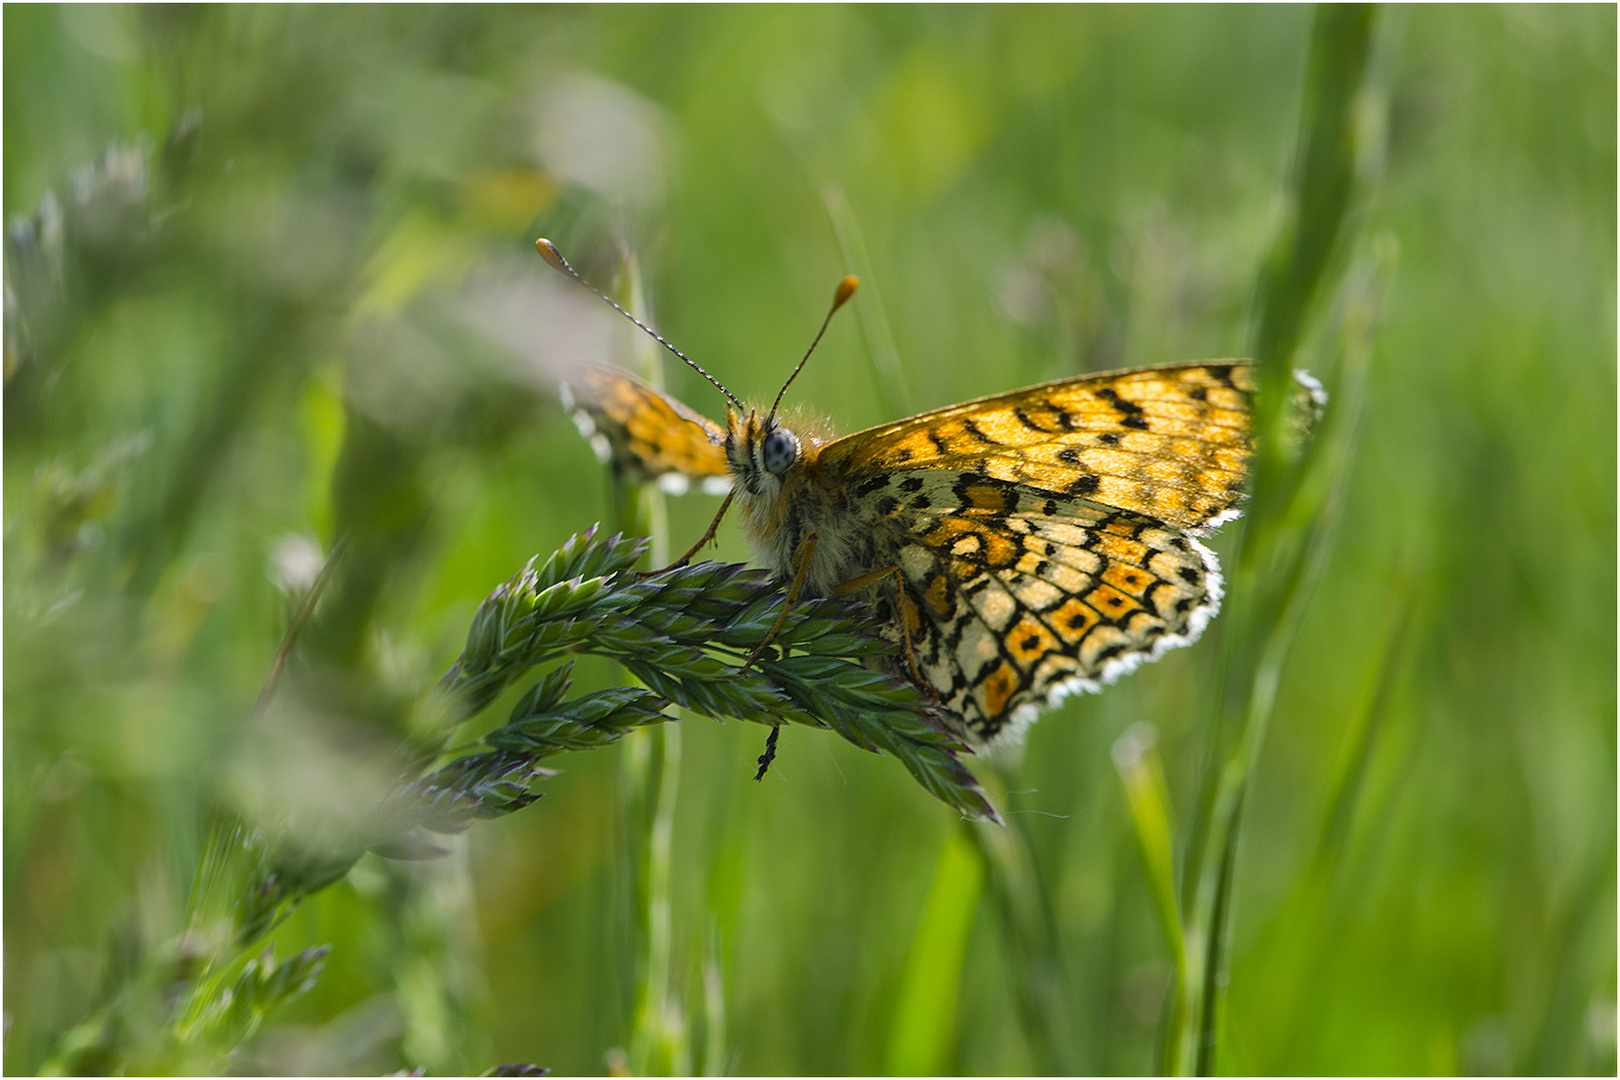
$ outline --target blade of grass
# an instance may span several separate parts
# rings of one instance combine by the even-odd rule
[[[1286,943],[1275,951],[1289,963],[1286,984],[1292,988],[1284,1016],[1276,1027],[1284,1037],[1266,1051],[1274,1067],[1287,1072],[1287,1063],[1295,1061],[1311,1035],[1305,1012],[1312,988],[1327,976],[1328,952],[1337,943],[1345,914],[1344,893],[1351,875],[1351,845],[1356,833],[1371,839],[1373,857],[1384,830],[1367,827],[1366,816],[1377,817],[1377,796],[1367,791],[1376,756],[1384,749],[1396,693],[1410,667],[1414,628],[1422,618],[1410,602],[1417,586],[1393,589],[1376,655],[1370,664],[1370,684],[1363,703],[1351,721],[1347,734],[1349,749],[1330,786],[1317,843],[1289,901]],[[1417,574],[1401,575],[1402,582],[1416,581]]]
[[[671,982],[673,941],[671,885],[671,849],[682,753],[680,725],[664,723],[655,728],[631,731],[622,759],[625,822],[638,835],[626,837],[632,857],[632,893],[636,898],[637,950],[635,992],[627,1061],[634,1075],[679,1075],[690,1072],[689,1034]],[[654,485],[633,483],[615,474],[613,485],[619,530],[652,539],[642,569],[665,566],[669,558],[668,518],[664,494]],[[645,322],[649,317],[638,260],[628,244],[620,241],[620,302]],[[629,366],[654,386],[663,385],[659,350],[650,337],[638,333],[631,338],[633,362]]]
[[[984,861],[986,882],[1000,930],[1003,963],[1014,993],[1018,1017],[1037,1073],[1066,1076],[1076,1072],[1071,1024],[1073,1000],[1063,959],[1060,931],[1053,910],[1051,893],[1039,868],[1023,815],[1009,815],[1010,823],[1003,829],[977,829],[964,822]],[[1008,775],[996,762],[985,761],[979,771],[996,783],[995,802],[1010,803]]]
[[[702,1076],[722,1076],[726,1069],[726,1016],[723,962],[719,945],[720,937],[719,922],[711,915],[705,939],[703,968],[704,1032]]]
[[[1178,1010],[1183,1001],[1186,957],[1174,876],[1173,845],[1173,816],[1164,769],[1156,748],[1157,731],[1151,724],[1137,723],[1130,728],[1113,744],[1112,757],[1126,794],[1144,870],[1173,967],[1173,976],[1168,1003],[1171,1010],[1163,1024],[1165,1038],[1160,1048],[1159,1071],[1165,1071],[1175,1052],[1171,1037],[1181,1024]]]
[[[1376,10],[1365,5],[1317,8],[1302,107],[1302,152],[1288,216],[1259,282],[1254,356],[1260,369],[1253,489],[1235,563],[1210,744],[1183,872],[1187,968],[1182,1001],[1172,1006],[1173,1072],[1213,1074],[1227,956],[1225,949],[1239,828],[1247,781],[1257,760],[1302,604],[1323,561],[1332,529],[1324,520],[1328,493],[1323,478],[1341,482],[1348,460],[1339,460],[1339,476],[1317,467],[1313,451],[1296,460],[1289,447],[1286,406],[1294,358],[1344,232],[1364,145],[1363,97],[1376,24]]]
[[[1602,940],[1601,923],[1613,917],[1616,857],[1614,788],[1609,788],[1607,811],[1596,818],[1604,824],[1594,829],[1584,870],[1557,924],[1554,982],[1537,1029],[1515,1071],[1521,1075],[1565,1075],[1590,1069],[1597,1073],[1607,1063],[1582,1061],[1583,1030],[1590,1012],[1604,993],[1592,985]]]
[[[1252,492],[1242,525],[1223,631],[1223,660],[1218,675],[1217,712],[1199,800],[1196,804],[1183,875],[1183,906],[1190,909],[1201,875],[1220,762],[1236,741],[1231,720],[1240,714],[1247,683],[1242,671],[1252,669],[1256,643],[1243,644],[1255,598],[1257,555],[1279,512],[1274,507],[1296,476],[1281,438],[1288,381],[1304,320],[1303,308],[1311,306],[1328,258],[1323,238],[1337,235],[1346,206],[1305,192],[1314,181],[1339,192],[1355,166],[1344,144],[1352,132],[1349,115],[1370,44],[1371,11],[1363,6],[1319,9],[1313,34],[1300,126],[1305,144],[1289,211],[1267,265],[1262,268],[1258,290],[1255,357],[1261,378],[1255,421],[1257,437]],[[1332,217],[1328,222],[1302,215],[1307,203]],[[1346,52],[1360,55],[1360,67],[1346,71]]]
[[[922,1076],[952,1074],[957,1037],[957,1010],[962,973],[970,933],[983,885],[984,865],[971,839],[961,830],[949,831],[937,864],[934,879],[910,948],[890,1027],[883,1067],[885,1075]]]
[[[650,771],[656,769],[656,799],[645,841],[645,878],[644,895],[645,947],[641,962],[636,1011],[629,1049],[629,1064],[634,1075],[682,1075],[690,1073],[690,1041],[684,1011],[672,983],[673,959],[673,911],[671,893],[671,845],[681,759],[681,745],[678,725],[666,724],[640,734],[650,739],[653,752],[643,758]]]
[[[1217,878],[1204,877],[1201,896],[1209,902],[1199,996],[1202,1012],[1198,1071],[1213,1073],[1215,1042],[1224,1005],[1232,888],[1248,780],[1255,771],[1274,707],[1282,672],[1308,600],[1323,571],[1342,512],[1361,426],[1367,369],[1376,314],[1394,266],[1393,244],[1377,243],[1367,270],[1355,275],[1342,319],[1339,401],[1335,413],[1310,454],[1311,460],[1268,545],[1279,567],[1272,579],[1274,614],[1253,673],[1239,743],[1219,780],[1213,823],[1219,855]]]

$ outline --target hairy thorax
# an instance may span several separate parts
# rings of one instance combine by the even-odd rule
[[[877,568],[886,548],[894,547],[889,523],[879,523],[858,504],[852,505],[838,477],[826,475],[818,467],[819,450],[830,440],[828,434],[800,421],[779,423],[751,413],[747,418],[732,417],[725,449],[744,528],[759,562],[771,570],[779,580],[790,582],[798,571],[807,537],[815,536],[802,587],[804,595],[826,596]],[[773,434],[779,447],[792,446],[792,462],[777,472],[767,466],[775,462],[765,451]]]

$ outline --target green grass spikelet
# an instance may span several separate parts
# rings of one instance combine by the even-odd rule
[[[491,593],[473,619],[466,651],[444,680],[443,691],[460,700],[460,715],[469,718],[533,666],[584,652],[618,661],[648,689],[601,692],[565,703],[568,667],[551,671],[520,700],[509,723],[484,738],[485,746],[536,757],[613,742],[632,727],[660,720],[667,702],[715,719],[732,718],[767,724],[789,722],[832,729],[860,748],[897,756],[930,793],[974,817],[995,818],[972,776],[954,757],[965,748],[931,717],[935,707],[906,682],[864,665],[871,658],[894,655],[896,647],[857,603],[810,598],[793,604],[772,640],[786,597],[761,571],[736,564],[696,563],[636,577],[630,571],[646,544],[617,535],[598,540],[595,527],[572,538],[538,567],[533,559],[518,575]],[[744,670],[751,652],[769,640],[774,650]],[[499,645],[490,646],[491,626],[500,626]]]

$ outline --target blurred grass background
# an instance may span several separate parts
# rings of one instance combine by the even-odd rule
[[[530,246],[543,233],[604,286],[632,251],[656,326],[745,398],[774,395],[846,271],[864,288],[794,387],[793,397],[848,432],[901,414],[1084,370],[1238,354],[1248,349],[1258,268],[1275,236],[1296,144],[1311,12],[1297,8],[57,8],[4,9],[5,395],[5,1071],[37,1072],[75,1024],[131,994],[132,972],[183,930],[209,803],[219,798],[250,818],[342,802],[458,651],[475,604],[528,558],[614,511],[601,469],[553,398],[549,373],[578,357],[629,360],[639,345],[542,265]],[[1359,224],[1400,249],[1372,350],[1366,418],[1339,535],[1289,661],[1244,816],[1219,1067],[1226,1072],[1609,1072],[1615,1069],[1615,9],[1419,7],[1385,12],[1373,69],[1385,159]],[[1209,640],[1046,716],[988,778],[1019,842],[983,865],[957,822],[898,767],[816,731],[786,730],[770,777],[751,784],[760,729],[688,719],[673,768],[667,1065],[714,1073],[1152,1071],[1171,968],[1110,747],[1135,722],[1151,723],[1179,819],[1195,804],[1219,620]],[[640,837],[658,791],[634,785],[648,742],[566,757],[538,805],[473,829],[445,860],[406,864],[369,857],[275,932],[277,954],[334,945],[315,988],[268,1018],[231,1066],[241,1072],[479,1071],[506,1060],[598,1073],[635,1051]],[[267,724],[252,709],[298,596],[339,534],[351,548],[300,651],[320,661]],[[715,503],[697,494],[668,503],[671,547],[696,539]],[[719,397],[691,372],[665,365],[670,390],[714,416]],[[125,1006],[125,1038],[163,1020]],[[727,526],[721,556],[747,554]]]

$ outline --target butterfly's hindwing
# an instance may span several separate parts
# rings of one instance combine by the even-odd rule
[[[1015,734],[1040,707],[1078,689],[1094,690],[1173,647],[1192,643],[1219,606],[1222,583],[1211,552],[1178,530],[1144,516],[1082,501],[1065,501],[973,473],[915,470],[890,474],[873,504],[890,507],[884,523],[906,586],[892,634],[898,640],[903,619],[921,677],[963,724],[962,734],[980,744]],[[891,610],[895,600],[880,588],[873,595]]]

